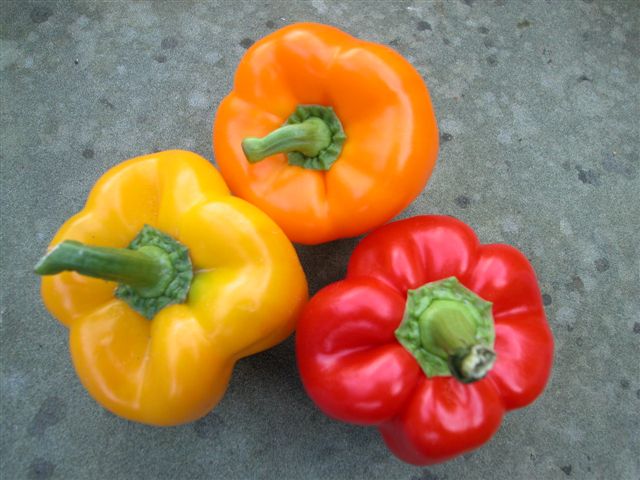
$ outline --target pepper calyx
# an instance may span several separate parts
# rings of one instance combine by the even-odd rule
[[[171,304],[184,302],[188,295],[193,277],[193,270],[187,247],[170,236],[146,224],[127,248],[136,251],[152,256],[163,266],[165,273],[153,287],[137,288],[127,284],[119,284],[115,293],[116,297],[125,301],[135,310],[150,320],[162,309]]]
[[[130,307],[150,320],[163,308],[171,304],[184,302],[188,295],[193,277],[193,271],[187,248],[174,238],[146,224],[127,248],[119,248],[92,246],[73,240],[65,240],[58,244],[39,260],[33,271],[40,275],[53,275],[67,271],[73,271],[82,275],[119,283],[114,295],[128,303]]]
[[[340,156],[346,137],[342,124],[334,111],[331,107],[319,105],[299,105],[289,117],[282,127],[261,138],[251,137],[243,139],[242,147],[248,162],[254,163],[277,153],[287,153],[287,164],[313,170],[329,170],[333,164]]]
[[[439,281],[428,283],[414,290],[409,290],[402,322],[395,332],[396,338],[414,357],[427,377],[444,376],[452,376],[464,383],[476,381],[482,378],[490,371],[496,360],[496,355],[493,349],[495,334],[491,303],[484,300],[461,284],[454,276]]]

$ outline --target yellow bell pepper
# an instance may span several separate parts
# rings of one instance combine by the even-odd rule
[[[233,197],[216,169],[202,157],[187,151],[166,151],[125,161],[105,174],[94,187],[83,210],[67,221],[54,236],[49,252],[35,268],[42,276],[42,295],[49,312],[70,329],[70,349],[76,371],[87,390],[104,407],[123,418],[154,425],[174,425],[192,421],[207,414],[223,396],[236,360],[271,347],[289,335],[307,298],[307,282],[294,248],[278,226],[266,214],[239,198]]]

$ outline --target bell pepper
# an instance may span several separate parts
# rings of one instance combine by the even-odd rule
[[[213,132],[215,157],[223,176],[235,194],[258,206],[277,222],[292,241],[307,244],[316,244],[340,238],[356,236],[384,223],[401,211],[422,191],[434,167],[438,150],[438,130],[427,87],[420,75],[402,56],[386,46],[359,40],[333,27],[309,23],[301,23],[285,27],[256,42],[241,60],[236,73],[233,90],[221,103],[216,114]]]
[[[115,414],[131,420],[154,425],[175,425],[201,418],[215,406],[225,391],[236,360],[271,347],[292,333],[298,314],[307,298],[306,279],[293,247],[279,227],[257,208],[231,195],[217,170],[201,156],[185,151],[165,151],[129,160],[108,171],[94,187],[83,210],[68,220],[54,236],[49,253],[36,265],[36,272],[43,275],[41,293],[48,311],[70,329],[70,351],[79,379],[96,401]]]
[[[324,288],[313,297],[304,309],[297,328],[296,350],[299,369],[305,389],[321,410],[330,416],[351,423],[377,426],[390,450],[402,460],[419,466],[441,462],[480,446],[496,433],[505,412],[529,404],[542,392],[550,374],[553,352],[553,339],[547,323],[535,274],[527,259],[513,247],[499,244],[480,245],[472,229],[454,218],[442,216],[419,216],[386,225],[373,232],[357,246],[350,260],[345,279]]]

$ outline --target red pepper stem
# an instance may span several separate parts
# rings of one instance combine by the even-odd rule
[[[449,365],[452,375],[462,382],[466,383],[478,380],[484,377],[494,364],[496,355],[492,348],[478,342],[473,314],[464,302],[453,300],[434,300],[419,318],[420,339],[423,347],[446,359]]]
[[[495,363],[496,355],[493,349],[495,334],[493,320],[491,313],[491,303],[485,301],[459,283],[456,278],[452,277],[423,285],[417,289],[409,291],[403,320],[395,333],[398,340],[416,359],[428,377],[441,376],[453,376],[464,384],[483,378],[490,370]]]

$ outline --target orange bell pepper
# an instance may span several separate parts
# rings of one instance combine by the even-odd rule
[[[49,253],[36,265],[36,272],[42,275],[42,297],[49,312],[70,329],[70,350],[78,376],[91,395],[108,410],[127,419],[154,425],[175,425],[201,418],[215,406],[225,391],[236,360],[269,348],[288,336],[307,297],[306,278],[292,245],[274,222],[254,206],[231,195],[216,169],[202,157],[187,151],[167,151],[132,159],[111,169],[95,185],[84,209],[65,223],[55,235]]]
[[[292,241],[313,244],[361,234],[389,220],[407,206],[423,189],[435,164],[438,148],[438,130],[428,91],[420,75],[405,59],[388,47],[359,40],[330,26],[304,23],[286,27],[256,42],[248,51],[238,66],[233,91],[222,101],[215,118],[213,134],[215,156],[223,176],[234,193],[259,207],[278,223]]]

